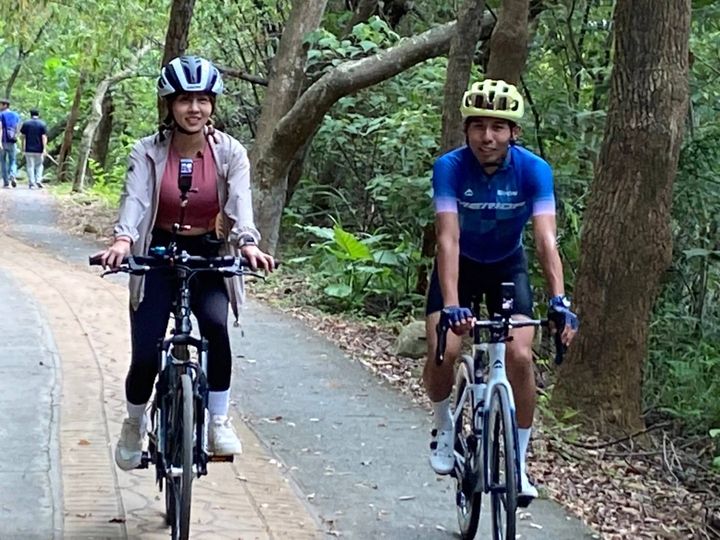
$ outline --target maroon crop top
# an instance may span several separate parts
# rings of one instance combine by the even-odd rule
[[[215,219],[219,212],[219,206],[217,184],[217,171],[214,158],[207,142],[203,151],[198,153],[193,159],[192,191],[188,193],[188,204],[185,211],[184,224],[193,227],[213,229],[215,225]],[[178,177],[180,157],[171,144],[161,182],[159,202],[156,220],[156,226],[168,230],[180,219],[180,191],[178,187]]]

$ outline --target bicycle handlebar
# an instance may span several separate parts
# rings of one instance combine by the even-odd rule
[[[225,256],[211,257],[194,256],[182,252],[174,256],[165,255],[159,256],[130,256],[123,259],[121,266],[108,272],[111,273],[122,272],[135,275],[141,275],[155,269],[162,268],[182,267],[196,272],[211,271],[218,271],[226,275],[236,275],[245,273],[243,269],[249,269],[250,265],[248,260],[242,257]],[[94,266],[102,266],[101,255],[89,257],[89,265]]]
[[[473,331],[484,329],[508,330],[514,328],[531,327],[549,327],[550,320],[546,319],[542,320],[538,319],[512,321],[511,319],[505,318],[495,320],[477,320],[474,322]],[[447,333],[450,328],[449,320],[441,313],[440,320],[436,327],[437,340],[436,353],[436,361],[437,365],[442,364],[446,347],[447,337]],[[554,335],[555,355],[554,361],[556,365],[562,364],[567,347],[562,343],[561,336],[564,326],[562,327],[558,326]]]

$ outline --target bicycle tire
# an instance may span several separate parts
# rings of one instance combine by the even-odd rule
[[[162,468],[162,481],[165,494],[165,520],[168,527],[179,529],[176,519],[176,509],[177,487],[173,477],[167,475],[167,467],[173,465],[172,461],[177,438],[179,413],[178,408],[180,401],[177,397],[177,391],[166,387],[166,393],[159,397],[159,413],[160,420],[158,429],[162,432],[162,439],[158,440],[158,451],[162,456],[162,460],[158,461],[158,466]],[[175,377],[174,367],[170,365],[165,368],[166,372],[159,375],[169,380]],[[171,396],[171,392],[175,392],[175,397]]]
[[[456,509],[461,538],[465,540],[473,539],[477,532],[482,506],[482,488],[478,489],[482,474],[482,467],[480,457],[480,435],[476,433],[474,420],[475,416],[473,394],[467,394],[463,403],[461,400],[466,388],[474,382],[474,370],[472,358],[464,354],[459,364],[456,377],[454,405],[454,412],[459,406],[463,409],[456,421],[454,447],[455,451],[463,460],[462,466],[456,466]]]
[[[178,476],[165,476],[166,523],[171,527],[171,540],[188,540],[189,536],[193,470],[194,398],[191,379],[189,374],[182,374],[180,378],[181,384],[177,390],[173,413],[167,434],[168,444],[167,451],[168,465],[182,468],[182,474]]]
[[[186,373],[181,375],[183,414],[182,439],[182,471],[179,511],[180,511],[180,520],[179,518],[180,529],[179,540],[188,540],[189,536],[192,491],[193,471],[193,442],[194,420],[194,399],[191,376]]]
[[[514,540],[516,532],[516,515],[518,495],[518,480],[519,476],[515,452],[515,431],[507,388],[503,386],[496,386],[490,399],[489,410],[489,443],[490,489],[492,524],[492,540]]]

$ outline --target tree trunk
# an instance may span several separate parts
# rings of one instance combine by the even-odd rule
[[[402,19],[414,9],[414,2],[410,0],[387,0],[383,2],[382,11],[383,16],[392,29],[396,30]]]
[[[278,52],[274,60],[273,68],[265,98],[262,105],[262,112],[258,123],[256,136],[251,154],[251,162],[257,154],[256,149],[262,149],[270,139],[277,123],[293,106],[301,94],[305,77],[304,70],[308,46],[305,42],[306,35],[319,27],[328,0],[311,0],[306,2],[294,2],[279,45]]]
[[[610,100],[603,145],[584,218],[580,264],[576,288],[577,305],[582,324],[553,394],[553,405],[560,409],[567,407],[578,410],[583,418],[593,421],[605,433],[632,430],[642,425],[641,415],[643,368],[647,352],[648,325],[662,276],[671,262],[672,240],[670,225],[671,198],[688,102],[688,65],[691,0],[618,0],[615,14],[616,58],[611,77]]]
[[[145,45],[131,61],[130,65],[125,69],[118,73],[103,80],[98,86],[91,107],[91,113],[81,139],[79,155],[72,190],[75,192],[81,192],[84,188],[87,163],[96,133],[99,124],[102,118],[102,104],[108,90],[115,84],[134,75],[139,61],[149,49],[150,45]]]
[[[249,155],[254,185],[253,196],[255,218],[262,235],[261,247],[274,251],[279,231],[271,228],[279,224],[287,196],[286,192],[287,180],[286,176],[274,186],[258,174],[258,165],[263,162],[264,156],[272,150],[270,142],[277,123],[294,105],[302,92],[305,78],[304,69],[308,48],[304,37],[319,26],[328,0],[312,0],[307,2],[294,2],[279,44],[257,128],[256,136]],[[273,213],[277,214],[273,219],[269,216]]]
[[[441,147],[440,152],[443,154],[463,144],[465,139],[460,110],[460,104],[464,93],[467,89],[473,60],[478,41],[481,40],[483,15],[485,8],[485,0],[465,0],[458,13],[457,29],[451,40],[448,58],[446,81],[444,87],[444,96],[442,122]],[[431,221],[424,226],[421,251],[423,262],[435,257],[436,241],[435,222]],[[422,262],[418,268],[418,276],[414,291],[419,294],[424,294],[427,289],[429,269],[427,263]],[[488,25],[493,24],[488,20]]]
[[[466,0],[458,13],[457,29],[452,38],[449,51],[446,80],[444,87],[444,96],[442,122],[441,152],[445,153],[464,144],[465,138],[462,123],[460,108],[462,97],[468,86],[471,68],[476,48],[482,36],[482,28],[492,28],[492,22],[489,18],[483,26],[483,13],[485,9],[485,0]]]
[[[9,99],[11,95],[12,89],[16,81],[24,62],[35,46],[39,42],[42,35],[49,23],[52,17],[50,17],[40,26],[34,39],[31,39],[28,47],[24,48],[22,44],[18,46],[18,56],[10,77],[6,85],[4,96]]]
[[[289,204],[296,189],[301,179],[305,162],[309,154],[312,142],[320,128],[319,124],[316,129],[298,150],[295,155],[289,168],[288,176],[287,195],[286,193],[285,207]]]
[[[18,53],[18,57],[14,66],[10,77],[6,85],[4,96],[9,99],[11,96],[12,89],[16,81],[25,59],[26,54],[25,54],[22,49]]]
[[[263,247],[274,253],[277,243],[281,215],[286,197],[288,167],[295,154],[322,121],[325,114],[337,100],[344,96],[383,81],[425,60],[446,54],[455,26],[453,22],[432,29],[424,33],[402,41],[397,46],[360,60],[346,62],[327,73],[317,81],[301,96],[275,126],[269,141],[262,145],[256,143],[254,147],[254,189],[256,216],[256,223],[264,236]]]
[[[166,34],[162,61],[161,66],[165,65],[174,58],[182,55],[186,52],[188,45],[188,38],[195,2],[197,0],[173,0]],[[165,100],[158,98],[158,112],[160,122],[162,122],[167,114],[167,110]]]
[[[106,164],[110,138],[112,133],[113,123],[113,113],[114,111],[112,91],[108,91],[105,96],[102,102],[101,111],[102,116],[97,131],[97,136],[91,154],[92,158],[104,168]]]
[[[75,95],[69,116],[65,128],[63,140],[58,158],[58,181],[62,182],[66,181],[69,170],[68,158],[72,148],[75,126],[78,120],[83,87],[85,80],[85,74],[81,73],[78,79]]]
[[[518,86],[527,56],[529,0],[503,0],[502,7],[490,41],[490,56],[486,74],[488,78],[500,79]]]

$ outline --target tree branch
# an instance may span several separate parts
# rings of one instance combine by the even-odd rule
[[[151,48],[151,44],[148,43],[142,47],[130,61],[127,68],[101,81],[96,90],[94,98],[91,105],[91,111],[88,122],[84,130],[80,144],[80,149],[77,168],[73,186],[73,191],[78,192],[83,190],[87,163],[97,127],[102,117],[102,102],[108,89],[119,82],[134,76],[139,62],[142,58]]]
[[[263,86],[268,86],[268,80],[260,76],[256,75],[250,74],[241,70],[225,66],[221,66],[216,64],[216,66],[220,72],[228,77],[240,79],[251,83]]]
[[[273,146],[277,146],[284,158],[290,158],[300,145],[312,132],[315,126],[321,122],[325,114],[340,98],[388,79],[425,60],[447,54],[456,25],[454,21],[427,31],[414,37],[404,40],[394,47],[362,59],[343,63],[316,81],[297,101],[291,109],[278,123],[272,137]]]

